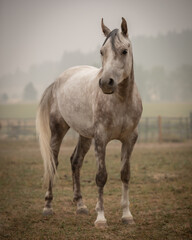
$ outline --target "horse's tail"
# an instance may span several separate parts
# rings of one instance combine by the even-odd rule
[[[50,115],[51,105],[53,101],[53,96],[52,91],[54,84],[53,82],[47,89],[46,89],[41,99],[38,109],[36,119],[36,127],[37,133],[39,137],[40,149],[44,164],[44,185],[53,184],[54,176],[56,172],[56,167],[54,159],[52,150],[50,146],[51,137],[50,120]]]

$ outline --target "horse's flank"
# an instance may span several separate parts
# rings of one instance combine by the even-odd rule
[[[99,75],[100,70],[96,68],[89,66],[80,66],[72,68],[65,71],[57,80],[55,84],[55,93],[54,91],[55,98],[58,104],[58,108],[61,114],[69,126],[83,136],[90,138],[94,137],[93,114],[94,111],[93,106],[95,97],[97,94],[97,86],[98,84],[96,76],[100,76]]]

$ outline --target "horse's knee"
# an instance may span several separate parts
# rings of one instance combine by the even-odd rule
[[[100,170],[96,175],[96,183],[98,187],[104,187],[105,184],[107,180],[107,173],[106,169],[102,169],[104,170]]]
[[[71,168],[73,172],[77,169],[80,169],[82,165],[82,161],[80,156],[78,155],[72,155],[71,158]]]

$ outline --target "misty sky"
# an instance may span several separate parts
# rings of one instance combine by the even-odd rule
[[[55,61],[59,61],[65,51],[79,50],[85,52],[93,50],[99,45],[103,43],[104,39],[100,27],[101,18],[104,17],[104,22],[110,29],[119,28],[121,23],[121,16],[125,17],[128,23],[129,32],[130,36],[144,35],[153,36],[160,34],[165,34],[169,31],[173,31],[180,32],[185,29],[192,29],[192,0],[96,0],[7,0],[0,0],[0,75],[13,72],[19,69],[25,71],[33,64],[37,64],[47,60]]]

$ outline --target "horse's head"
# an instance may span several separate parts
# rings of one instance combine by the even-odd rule
[[[99,81],[99,85],[102,90],[105,94],[110,94],[114,93],[117,87],[124,79],[128,78],[130,74],[132,69],[133,61],[132,50],[131,43],[128,36],[127,22],[123,17],[122,19],[121,30],[116,29],[112,31],[103,24],[103,18],[101,22],[102,30],[106,38],[106,39],[100,51],[102,58],[102,72],[101,77]]]

